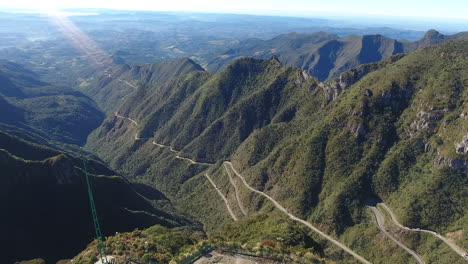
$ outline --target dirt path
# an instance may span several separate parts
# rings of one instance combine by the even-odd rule
[[[274,199],[263,192],[257,190],[250,186],[246,181],[244,177],[235,170],[231,162],[225,161],[224,163],[230,166],[232,170],[242,181],[246,187],[252,191],[261,195],[265,197],[271,201],[278,209],[288,215],[292,219],[303,224],[326,239],[339,247],[345,251],[350,254],[363,263],[369,264],[372,262],[367,261],[361,256],[356,253],[343,244],[321,231],[311,224],[310,223],[295,216],[290,213]]]
[[[211,184],[216,190],[222,199],[223,199],[229,213],[235,222],[236,221],[238,220],[234,213],[229,205],[227,198],[223,195],[219,189],[206,172],[205,175],[205,177],[208,179]]]
[[[450,247],[454,251],[465,259],[468,260],[468,254],[462,249],[441,235],[435,232],[430,230],[426,230],[418,228],[411,228],[404,226],[400,223],[398,221],[396,217],[391,210],[386,204],[382,203],[377,204],[379,205],[386,210],[389,214],[391,218],[392,222],[400,228],[408,231],[417,232],[423,232],[428,233],[440,239]]]
[[[385,228],[385,220],[383,216],[377,208],[373,206],[369,206],[376,218],[377,223],[378,227],[383,233],[400,247],[406,251],[415,258],[418,263],[420,264],[424,264],[424,262],[418,254],[412,250],[407,247],[390,234]]]

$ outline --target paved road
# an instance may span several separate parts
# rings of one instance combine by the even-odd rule
[[[265,197],[271,201],[278,209],[288,215],[292,219],[303,224],[326,239],[339,247],[345,251],[350,254],[363,263],[369,264],[372,262],[367,261],[361,256],[356,253],[343,244],[321,231],[311,224],[310,223],[295,216],[290,213],[274,199],[263,192],[257,190],[250,186],[246,181],[244,177],[235,170],[231,162],[225,161],[224,163],[230,166],[232,170],[242,181],[246,187],[252,191],[261,195]]]
[[[135,89],[136,89],[138,88],[134,85],[133,85],[127,81],[126,80],[118,79],[120,82],[124,82],[125,83],[129,86]]]
[[[178,156],[180,155],[176,154],[180,152],[175,150],[170,146],[168,146],[161,144],[157,143],[154,141],[152,141],[153,144],[160,147],[169,149],[171,152],[176,153],[175,157],[178,159],[189,161],[192,164],[202,165],[209,166],[214,164],[209,163],[199,162],[193,160],[189,158]]]
[[[216,185],[208,175],[209,174],[205,173],[205,176],[213,186],[224,201],[225,204],[229,213],[235,222],[236,221],[238,220],[234,213],[229,205],[228,201],[225,196],[224,196]]]
[[[122,116],[117,114],[117,112],[115,112],[115,116],[119,118],[126,119],[130,121],[136,125],[134,126],[138,126],[138,123],[134,120],[130,118]],[[141,138],[138,136],[138,132],[137,132],[134,137],[135,140],[139,140],[146,139],[148,138]]]
[[[377,205],[381,205],[389,214],[391,218],[392,222],[393,222],[400,228],[408,231],[417,232],[423,232],[428,233],[435,236],[440,239],[450,247],[454,251],[465,259],[468,260],[468,254],[462,249],[441,235],[435,232],[430,230],[426,230],[418,228],[411,228],[404,226],[400,223],[398,221],[396,217],[393,213],[391,209],[385,204],[384,203],[380,203]]]
[[[136,86],[131,84],[127,81],[125,80],[124,82],[129,86],[135,89],[137,89],[137,87]]]
[[[424,264],[424,262],[418,254],[404,245],[389,233],[387,231],[385,228],[385,220],[383,216],[377,208],[373,206],[369,206],[376,218],[377,223],[378,227],[383,233],[400,247],[402,248],[415,258],[418,263],[420,264]]]
[[[117,112],[115,112],[115,116],[119,118],[126,119],[132,122],[137,126],[138,126],[138,123],[134,120],[130,118],[122,116],[117,114]]]
[[[244,207],[240,198],[239,191],[233,177],[232,176],[229,170],[227,169],[226,164],[227,163],[223,163],[223,165],[228,175],[231,185],[233,185],[235,190],[236,199],[239,207],[242,213],[243,213],[246,217],[247,213]]]
[[[226,197],[225,197],[216,185],[212,180],[206,172],[205,176],[216,190],[221,197],[223,199],[229,213],[233,220],[236,221],[238,220],[231,208]],[[176,155],[176,158],[188,161],[192,164],[206,165],[208,166],[213,164],[197,162],[191,159],[183,157]],[[157,143],[154,141],[151,142],[158,147],[167,148],[172,152],[177,153],[179,152],[175,150],[170,146],[165,145]]]

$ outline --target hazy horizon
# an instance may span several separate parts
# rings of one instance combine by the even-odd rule
[[[93,0],[70,1],[50,0],[39,1],[31,0],[19,0],[8,3],[0,3],[0,9],[25,9],[47,11],[75,8],[89,8],[146,11],[177,11],[244,14],[259,15],[312,17],[379,17],[407,19],[432,19],[446,21],[468,22],[466,14],[468,7],[468,1],[460,0],[447,0],[442,3],[438,0],[414,1],[394,0],[386,3],[370,0],[362,0],[358,3],[342,0],[336,0],[327,2],[315,0],[291,0],[287,1],[271,0],[259,0],[255,1],[239,0],[234,2],[205,0],[194,1],[184,0],[177,0],[152,3],[142,0],[127,1]]]
[[[370,0],[363,0],[358,3],[351,2],[344,0],[337,0],[325,2],[314,0],[293,0],[285,1],[273,0],[269,1],[263,0],[252,1],[240,0],[233,2],[206,0],[195,1],[177,0],[153,3],[142,0],[127,1],[91,0],[72,1],[46,0],[38,2],[33,0],[19,0],[11,3],[0,3],[0,10],[8,11],[17,10],[27,10],[50,14],[61,10],[72,9],[103,9],[127,11],[184,12],[215,14],[228,14],[316,18],[322,18],[336,22],[336,27],[344,26],[353,27],[390,27],[410,30],[425,31],[429,29],[434,29],[447,32],[468,31],[468,19],[465,13],[468,8],[468,1],[458,0],[447,0],[443,2],[432,0],[423,1],[419,0],[412,1],[396,0],[384,3]]]
[[[333,23],[329,27],[366,28],[376,28],[385,27],[397,29],[420,31],[426,31],[431,29],[435,29],[444,33],[453,33],[463,31],[468,31],[468,20],[453,19],[447,20],[442,18],[436,19],[431,19],[420,17],[386,16],[368,15],[364,16],[350,14],[316,13],[299,12],[295,13],[289,13],[283,12],[279,13],[264,11],[258,11],[228,10],[208,11],[195,10],[191,11],[187,10],[144,10],[91,7],[75,7],[55,9],[53,11],[33,8],[5,7],[0,7],[0,12],[29,13],[46,14],[59,13],[63,15],[97,15],[103,13],[116,11],[121,12],[154,12],[182,14],[195,14],[218,15],[222,14],[237,15],[265,16],[280,17],[291,17],[309,19],[323,19]]]

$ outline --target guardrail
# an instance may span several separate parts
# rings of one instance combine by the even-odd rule
[[[205,245],[198,250],[191,256],[186,258],[179,262],[179,264],[188,264],[192,263],[197,260],[207,252],[214,249],[213,246],[209,245]]]

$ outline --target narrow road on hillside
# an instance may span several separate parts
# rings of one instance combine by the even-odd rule
[[[229,213],[235,222],[236,221],[238,220],[234,213],[229,205],[227,198],[224,196],[216,185],[208,175],[209,174],[205,173],[206,178],[208,179],[211,184],[216,190],[221,197],[223,199]]]
[[[129,86],[135,89],[137,89],[137,86],[134,85],[125,80],[119,79],[118,80],[118,81],[123,82]]]
[[[421,258],[417,253],[410,249],[400,242],[388,232],[385,228],[385,220],[383,216],[377,208],[373,206],[369,206],[376,218],[377,223],[378,227],[382,232],[383,233],[400,247],[406,251],[415,258],[418,263],[420,264],[424,264],[424,262]]]
[[[124,82],[129,86],[135,89],[137,89],[137,86],[131,84],[127,81],[125,80]]]
[[[233,177],[232,176],[229,170],[227,169],[226,164],[227,163],[223,163],[223,165],[228,175],[231,185],[233,185],[233,186],[235,190],[236,199],[239,207],[245,217],[247,214],[247,213],[244,207],[240,198],[239,191]]]
[[[199,162],[195,161],[189,158],[179,156],[179,155],[174,156],[179,159],[188,161],[192,164],[195,164],[209,166],[214,164]]]
[[[119,115],[117,114],[119,113],[115,112],[115,116],[119,118],[126,119],[132,122],[137,126],[138,126],[138,123],[134,120],[130,118]]]
[[[138,133],[136,133],[134,137],[135,141],[136,140],[149,139],[145,137],[146,138],[142,138],[138,136]]]
[[[225,204],[230,215],[234,221],[238,220],[231,208],[226,197],[224,196],[216,185],[212,180],[206,172],[205,176],[218,193],[223,200]],[[175,157],[182,160],[188,161],[192,164],[204,165],[209,166],[214,164],[197,162],[191,159],[182,157],[178,155],[177,156],[178,151],[174,150],[171,146],[164,145],[159,143],[156,143],[153,139],[152,143],[157,146],[162,148],[166,148],[170,150],[171,152],[176,153]]]
[[[356,253],[349,248],[333,238],[318,229],[310,223],[295,216],[290,213],[274,199],[263,192],[257,190],[250,186],[246,181],[244,177],[235,170],[231,162],[225,161],[224,163],[230,166],[232,170],[242,181],[246,187],[252,191],[261,195],[265,197],[271,201],[278,209],[288,215],[291,219],[301,223],[308,227],[312,230],[350,254],[363,263],[369,264],[372,262],[367,261],[361,256]]]
[[[167,146],[162,144],[157,143],[154,141],[152,141],[153,144],[159,147],[166,148],[170,150],[172,152],[176,154],[175,157],[178,159],[189,161],[191,164],[204,165],[206,166],[215,165],[210,163],[198,162],[193,160],[189,158],[182,157],[178,155],[179,151],[174,150],[171,146]]]
[[[468,260],[468,254],[462,249],[441,235],[433,231],[421,229],[419,228],[411,228],[404,226],[400,223],[398,221],[396,217],[393,213],[391,209],[385,204],[384,203],[380,203],[377,205],[381,205],[389,214],[391,218],[392,222],[400,228],[408,231],[417,232],[423,232],[428,233],[440,239],[450,247],[454,251],[465,259]]]
[[[135,124],[135,126],[139,127],[138,126],[138,123],[134,120],[130,118],[122,116],[117,114],[117,112],[115,112],[115,116],[119,118],[126,119],[130,121]],[[139,140],[146,139],[148,138],[141,138],[138,136],[138,132],[137,132],[134,137],[135,140]]]
[[[212,165],[214,165],[210,163],[198,162],[191,159],[190,158],[182,157],[178,155],[179,151],[174,150],[171,146],[167,146],[162,144],[157,143],[154,141],[152,141],[153,144],[160,147],[169,149],[169,150],[177,155],[174,156],[178,159],[189,161],[191,164],[195,164],[208,166]],[[137,126],[138,126],[138,123],[134,120],[130,118],[119,115],[115,111],[115,116],[119,118],[126,119],[132,122]],[[148,139],[146,138],[142,138],[138,137],[138,133],[136,133],[134,137],[135,140]]]
[[[231,162],[225,161],[223,164],[229,176],[230,176],[229,171],[226,164],[230,166],[232,170],[241,180],[248,189],[265,197],[271,201],[278,209],[288,215],[291,219],[301,223],[342,249],[346,252],[350,254],[363,263],[372,264],[346,246],[325,233],[321,231],[311,224],[310,223],[295,216],[290,213],[274,199],[263,192],[257,190],[250,186],[246,181],[244,177],[235,170]],[[205,176],[216,190],[223,200],[227,208],[229,213],[234,220],[234,222],[238,220],[229,205],[228,201],[208,175],[209,174],[205,174]],[[167,148],[172,152],[176,153],[176,158],[188,161],[192,164],[213,165],[208,163],[200,163],[195,161],[188,158],[181,157],[177,155],[179,152],[175,150],[170,146],[163,145],[152,141],[153,144],[160,147]],[[118,115],[116,111],[115,116],[121,118],[128,119],[138,126],[138,123],[132,119],[122,116]],[[236,198],[240,201],[237,188],[236,189]],[[137,135],[135,135],[135,139],[138,139]]]

